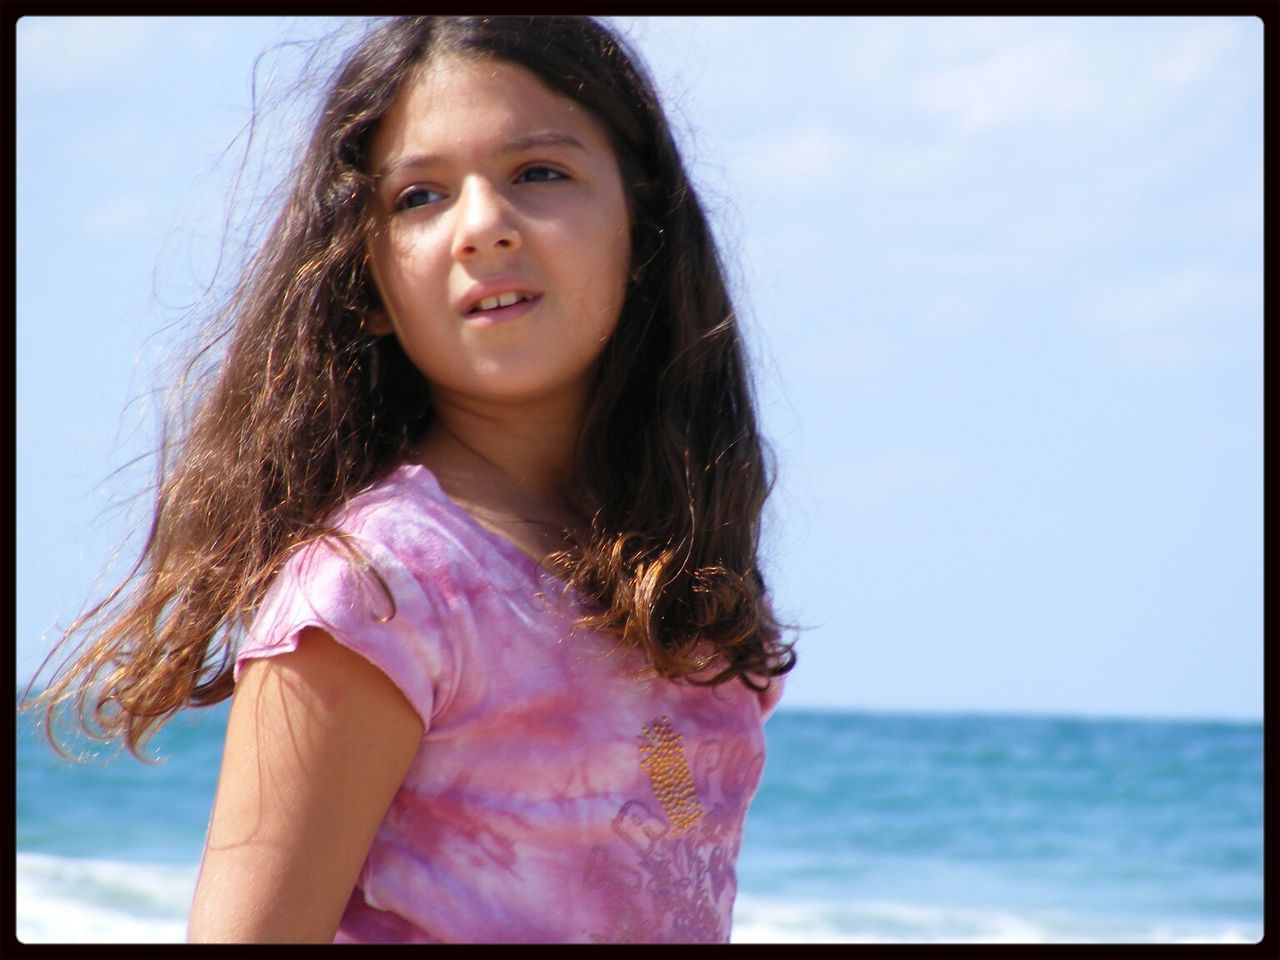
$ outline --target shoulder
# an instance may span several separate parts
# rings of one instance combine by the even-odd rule
[[[420,592],[453,594],[452,581],[473,579],[469,569],[476,562],[465,541],[465,530],[429,473],[411,465],[397,467],[344,503],[325,520],[325,532],[296,546],[287,556],[267,595],[304,589],[337,598],[342,605],[369,596],[370,585],[397,595]]]
[[[377,829],[418,749],[425,723],[416,706],[377,665],[317,629],[307,628],[302,643],[284,656],[253,662],[238,681],[227,725],[221,776],[208,832],[206,852],[188,920],[191,940],[331,941]]]
[[[397,604],[410,596],[425,594],[422,599],[430,604],[442,582],[451,579],[457,568],[457,523],[429,473],[410,465],[401,465],[354,496],[333,513],[325,524],[330,531],[293,549],[268,593],[268,600],[274,595],[304,593],[317,597],[327,606],[347,609],[376,603],[377,593],[390,594]]]
[[[375,483],[367,487],[336,511],[332,519],[332,525],[346,534],[383,543],[389,547],[405,551],[422,547],[424,543],[442,535],[447,539],[456,522],[438,485],[430,473],[418,465],[400,465]]]
[[[392,556],[416,575],[431,577],[462,575],[469,569],[488,563],[487,545],[474,522],[463,515],[461,509],[451,502],[429,470],[415,463],[395,467],[389,474],[354,497],[335,514],[332,524],[358,548],[368,547]]]
[[[768,684],[765,690],[761,691],[758,695],[762,719],[766,719],[773,713],[782,697],[784,685],[784,679],[782,675],[768,678]]]
[[[237,654],[236,677],[247,660],[295,652],[304,634],[317,629],[374,664],[399,685],[426,724],[450,693],[459,655],[455,645],[458,609],[451,562],[441,558],[441,545],[450,542],[449,519],[422,484],[399,468],[356,496],[331,517],[330,526],[337,531],[296,548],[270,585],[256,611]]]

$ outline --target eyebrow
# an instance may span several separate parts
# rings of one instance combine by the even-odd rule
[[[557,131],[543,131],[520,136],[509,141],[498,150],[500,154],[513,154],[540,147],[568,147],[584,151],[587,149],[582,142],[570,134]],[[375,174],[375,180],[379,181],[394,173],[407,168],[429,166],[439,163],[442,159],[441,155],[425,153],[410,155],[398,158],[387,163]]]

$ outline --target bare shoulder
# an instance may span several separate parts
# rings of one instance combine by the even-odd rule
[[[258,733],[322,733],[339,722],[344,729],[370,733],[382,731],[392,736],[412,730],[415,741],[422,733],[421,721],[405,696],[382,670],[317,627],[304,628],[297,649],[284,655],[245,661],[233,700],[232,715],[241,714],[239,727],[256,728],[265,722],[269,728]],[[310,720],[304,730],[291,723],[281,729],[277,722],[283,719]]]
[[[382,671],[319,629],[308,629],[293,652],[244,664],[230,713],[218,790],[189,926],[191,940],[331,940],[376,830],[409,768],[422,734],[422,722],[406,698]]]

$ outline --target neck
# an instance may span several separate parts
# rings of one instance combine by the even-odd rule
[[[553,409],[533,405],[495,409],[433,397],[435,420],[418,451],[421,459],[446,485],[451,482],[460,491],[482,496],[486,490],[543,507],[548,514],[564,513],[572,486],[574,457],[584,418],[581,407]]]

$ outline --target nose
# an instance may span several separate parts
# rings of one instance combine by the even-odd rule
[[[467,181],[455,206],[457,218],[452,252],[457,259],[472,259],[485,256],[499,251],[512,252],[520,247],[520,234],[513,221],[512,212],[499,191],[486,181],[477,178]]]

